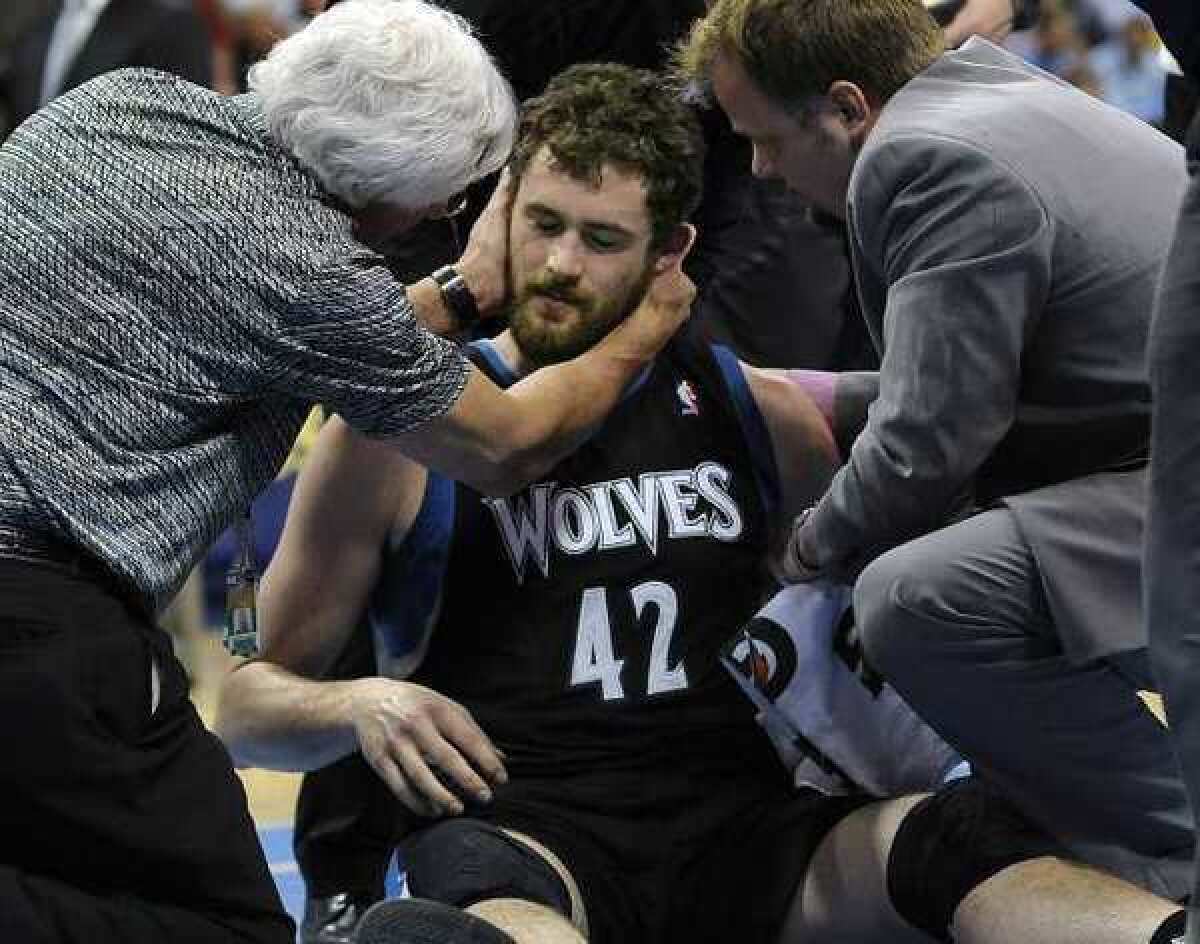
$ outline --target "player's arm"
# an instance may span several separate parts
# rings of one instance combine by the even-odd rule
[[[869,407],[879,394],[879,375],[877,371],[844,371],[836,372],[808,369],[768,370],[771,374],[785,379],[799,390],[802,398],[810,401],[820,412],[832,432],[841,462],[846,462],[854,441],[866,425]]]
[[[756,368],[742,363],[743,374],[770,436],[780,483],[781,501],[781,519],[788,520],[818,499],[823,493],[840,462],[839,452],[829,423],[812,396],[801,386],[791,381],[784,371]]]
[[[498,754],[464,708],[438,693],[409,682],[377,677],[341,681],[321,679],[358,625],[372,587],[379,578],[384,542],[405,535],[420,508],[426,484],[425,470],[382,443],[361,437],[335,416],[322,431],[299,476],[279,548],[264,578],[259,608],[263,631],[263,656],[234,670],[223,683],[217,728],[237,764],[289,770],[313,770],[358,750],[404,803],[423,816],[462,812],[462,803],[435,775],[430,765],[439,766],[460,789],[486,799],[488,788],[483,776],[496,783],[506,777]]]
[[[742,370],[771,438],[780,484],[782,506],[779,521],[782,533],[796,514],[815,503],[824,493],[834,473],[844,460],[854,439],[865,425],[868,407],[878,394],[878,374],[874,372],[851,372],[839,373],[811,370],[788,370],[755,368],[743,363]]]
[[[312,769],[357,749],[354,734],[347,722],[352,685],[318,681],[350,639],[379,571],[382,547],[393,524],[405,527],[421,497],[425,472],[393,450],[356,434],[336,416],[322,428],[298,478],[277,552],[263,579],[259,601],[262,657],[239,666],[224,682],[216,727],[237,763],[285,769]]]

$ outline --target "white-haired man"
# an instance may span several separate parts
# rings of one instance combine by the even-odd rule
[[[274,475],[312,402],[324,402],[356,429],[493,494],[517,488],[575,446],[685,316],[691,287],[676,267],[658,271],[640,308],[597,348],[503,392],[437,336],[500,304],[506,293],[506,210],[503,195],[477,225],[462,260],[405,290],[369,246],[444,210],[463,187],[501,165],[511,145],[516,112],[506,84],[460,19],[420,0],[350,0],[282,43],[252,75],[250,95],[229,100],[169,75],[143,71],[110,73],[58,99],[21,126],[0,151],[0,581],[0,725],[9,759],[0,773],[0,939],[25,942],[284,942],[292,939],[225,752],[202,727],[188,701],[185,679],[153,617],[214,538]]]

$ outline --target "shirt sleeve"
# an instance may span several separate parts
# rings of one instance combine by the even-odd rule
[[[319,271],[284,313],[273,385],[280,393],[298,393],[340,414],[347,423],[366,436],[387,437],[407,432],[449,411],[465,389],[469,371],[468,363],[456,345],[431,333],[420,324],[403,287],[388,270],[380,258],[364,252],[329,264]]]
[[[852,228],[860,276],[886,288],[881,333],[884,352],[879,378],[880,390],[847,462],[810,518],[808,541],[822,569],[853,574],[879,553],[940,525],[971,485],[973,477],[1013,424],[1021,380],[1022,353],[1048,296],[1054,227],[1038,195],[1013,171],[974,145],[930,136],[894,138],[878,146],[855,174]]]

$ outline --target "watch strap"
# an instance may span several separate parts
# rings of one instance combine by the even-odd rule
[[[439,288],[444,304],[454,317],[457,324],[462,330],[472,327],[480,318],[480,312],[474,295],[463,277],[453,265],[446,265],[433,272],[432,277]]]

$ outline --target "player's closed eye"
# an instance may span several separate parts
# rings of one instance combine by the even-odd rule
[[[586,229],[584,235],[584,241],[591,248],[598,251],[618,251],[625,248],[628,244],[628,239],[621,234],[607,229]]]

